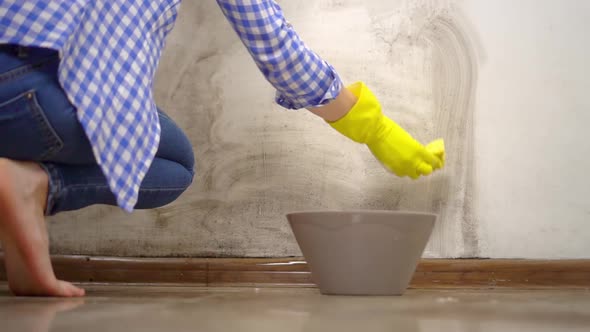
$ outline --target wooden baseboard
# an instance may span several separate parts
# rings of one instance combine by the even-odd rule
[[[187,284],[199,286],[289,286],[314,287],[308,267],[303,258],[134,258],[71,256],[52,256],[55,274],[61,279],[79,282],[112,283],[171,284]],[[537,260],[463,259],[425,259],[420,262],[410,286],[412,288],[571,288],[586,289],[590,288],[590,260]],[[6,280],[2,254],[0,254],[0,280]]]

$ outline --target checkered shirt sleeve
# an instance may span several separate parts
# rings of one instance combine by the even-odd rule
[[[218,4],[256,63],[266,78],[277,90],[276,102],[287,109],[295,109],[322,106],[337,97],[342,88],[342,82],[333,67],[306,46],[294,29],[286,20],[280,7],[274,0],[217,0]]]

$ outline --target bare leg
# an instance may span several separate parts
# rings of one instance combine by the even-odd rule
[[[48,188],[48,175],[39,165],[29,162],[18,162],[0,157],[0,239],[5,255],[5,261],[10,290],[16,295],[73,297],[84,295],[84,290],[76,287],[70,283],[56,279],[51,263],[49,253],[49,243],[44,214]]]

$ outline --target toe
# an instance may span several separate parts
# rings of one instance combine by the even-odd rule
[[[59,280],[58,283],[57,292],[56,296],[69,297],[79,297],[84,296],[85,292],[83,289],[79,288],[68,282]]]

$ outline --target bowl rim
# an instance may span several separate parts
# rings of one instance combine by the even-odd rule
[[[336,214],[340,213],[351,214],[357,214],[382,215],[405,215],[416,216],[433,217],[438,218],[439,215],[434,213],[413,211],[399,210],[364,210],[360,209],[340,210],[316,210],[307,210],[295,211],[284,214],[287,217],[300,215],[307,214],[314,214],[318,215],[325,214]]]

